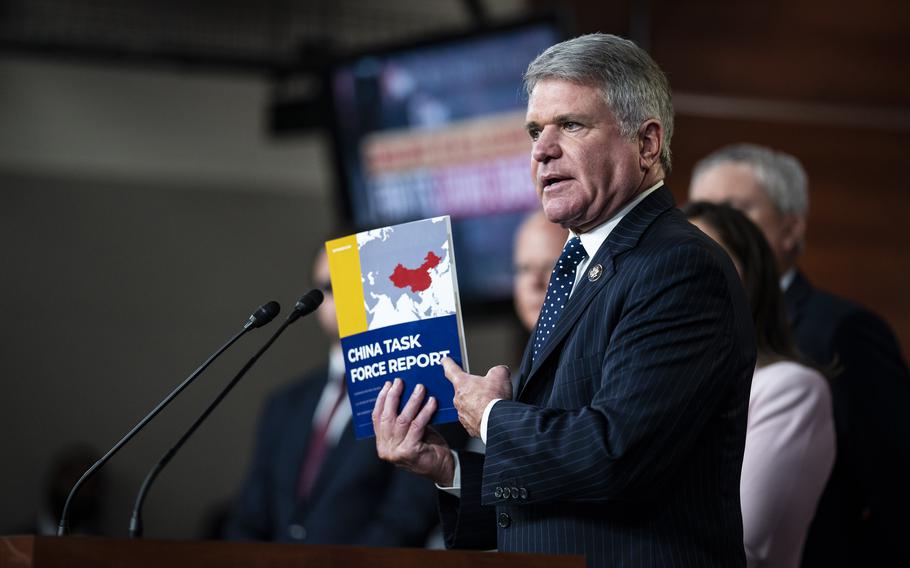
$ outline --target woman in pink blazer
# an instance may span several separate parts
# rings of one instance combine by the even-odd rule
[[[804,542],[819,499],[829,476],[835,458],[835,435],[830,391],[826,380],[819,371],[806,364],[793,345],[784,311],[779,279],[772,252],[760,231],[745,215],[728,206],[696,202],[685,205],[684,211],[691,222],[722,246],[731,257],[742,279],[752,310],[758,353],[757,365],[751,388],[746,439],[741,480],[741,500],[746,556],[749,567],[796,567],[800,564]]]

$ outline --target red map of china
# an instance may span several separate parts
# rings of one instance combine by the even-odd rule
[[[417,268],[411,269],[405,267],[399,263],[395,268],[392,274],[389,278],[396,287],[401,288],[410,287],[413,292],[421,292],[426,290],[431,284],[431,278],[428,271],[438,265],[442,261],[439,257],[431,251],[425,256],[425,262]]]

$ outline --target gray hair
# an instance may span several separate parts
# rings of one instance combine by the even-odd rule
[[[742,143],[724,147],[710,154],[695,165],[692,176],[693,182],[701,175],[713,167],[728,163],[744,164],[750,166],[757,182],[782,214],[794,214],[804,217],[808,214],[809,204],[806,173],[799,161],[794,156],[758,145]]]
[[[664,132],[660,161],[665,174],[669,174],[671,169],[671,156],[670,143],[673,131],[673,110],[669,83],[661,69],[647,53],[631,41],[609,34],[596,33],[581,36],[553,45],[531,62],[524,76],[525,89],[529,96],[538,82],[547,79],[559,79],[600,89],[605,100],[618,120],[621,134],[633,140],[641,126],[647,119],[656,119],[662,124]]]

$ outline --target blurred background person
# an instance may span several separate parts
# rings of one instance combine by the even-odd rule
[[[513,245],[513,302],[514,312],[521,326],[521,330],[514,335],[514,369],[518,368],[529,337],[535,327],[546,296],[546,291],[553,268],[568,239],[568,231],[560,226],[549,222],[541,209],[528,215],[516,229]],[[467,443],[467,449],[478,452],[484,452],[485,444],[478,438],[470,438]]]
[[[60,448],[54,455],[44,474],[44,486],[39,509],[34,520],[13,530],[13,534],[56,535],[60,516],[68,495],[75,484],[80,478],[101,456],[92,446],[84,443],[73,443]],[[82,535],[101,535],[103,517],[110,491],[110,483],[106,471],[101,470],[87,480],[71,503],[68,514],[71,534]]]
[[[533,330],[544,302],[551,273],[556,261],[559,257],[568,238],[568,231],[560,226],[547,220],[542,211],[536,211],[528,216],[517,229],[514,243],[513,260],[514,272],[513,291],[515,312],[525,330],[529,332]],[[522,346],[526,343],[527,337],[522,337]]]
[[[724,248],[732,258],[741,277],[752,309],[758,356],[750,393],[747,431],[741,479],[741,496],[747,566],[799,567],[807,533],[835,459],[835,435],[830,391],[826,379],[817,371],[803,362],[792,342],[778,285],[779,279],[771,250],[758,228],[740,212],[727,206],[694,201],[682,208],[690,221]]]
[[[780,285],[794,340],[800,352],[820,366],[833,366],[840,371],[831,381],[837,436],[837,460],[806,542],[804,566],[850,566],[882,563],[903,554],[902,541],[910,508],[910,422],[903,417],[910,402],[910,375],[893,332],[885,321],[854,302],[815,288],[798,268],[797,261],[804,249],[809,204],[806,174],[796,157],[753,144],[737,144],[718,150],[698,162],[694,168],[689,193],[690,200],[726,203],[746,214],[762,231],[774,254],[781,276]]]
[[[313,282],[326,296],[316,315],[320,326],[332,343],[326,368],[306,376],[279,390],[269,398],[261,414],[253,457],[244,483],[228,520],[225,538],[233,540],[253,540],[363,546],[423,546],[438,522],[435,489],[432,484],[378,459],[372,440],[355,440],[345,383],[344,362],[341,348],[325,250],[320,247],[313,264]]]

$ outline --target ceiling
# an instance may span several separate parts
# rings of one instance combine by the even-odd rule
[[[161,64],[188,67],[218,67],[253,72],[268,72],[294,65],[318,65],[320,57],[379,44],[390,43],[444,31],[463,29],[485,22],[519,15],[526,9],[524,0],[399,0],[379,2],[336,0],[330,2],[275,0],[254,2],[240,0],[0,0],[0,51],[35,54],[59,58],[91,59],[136,64]]]

